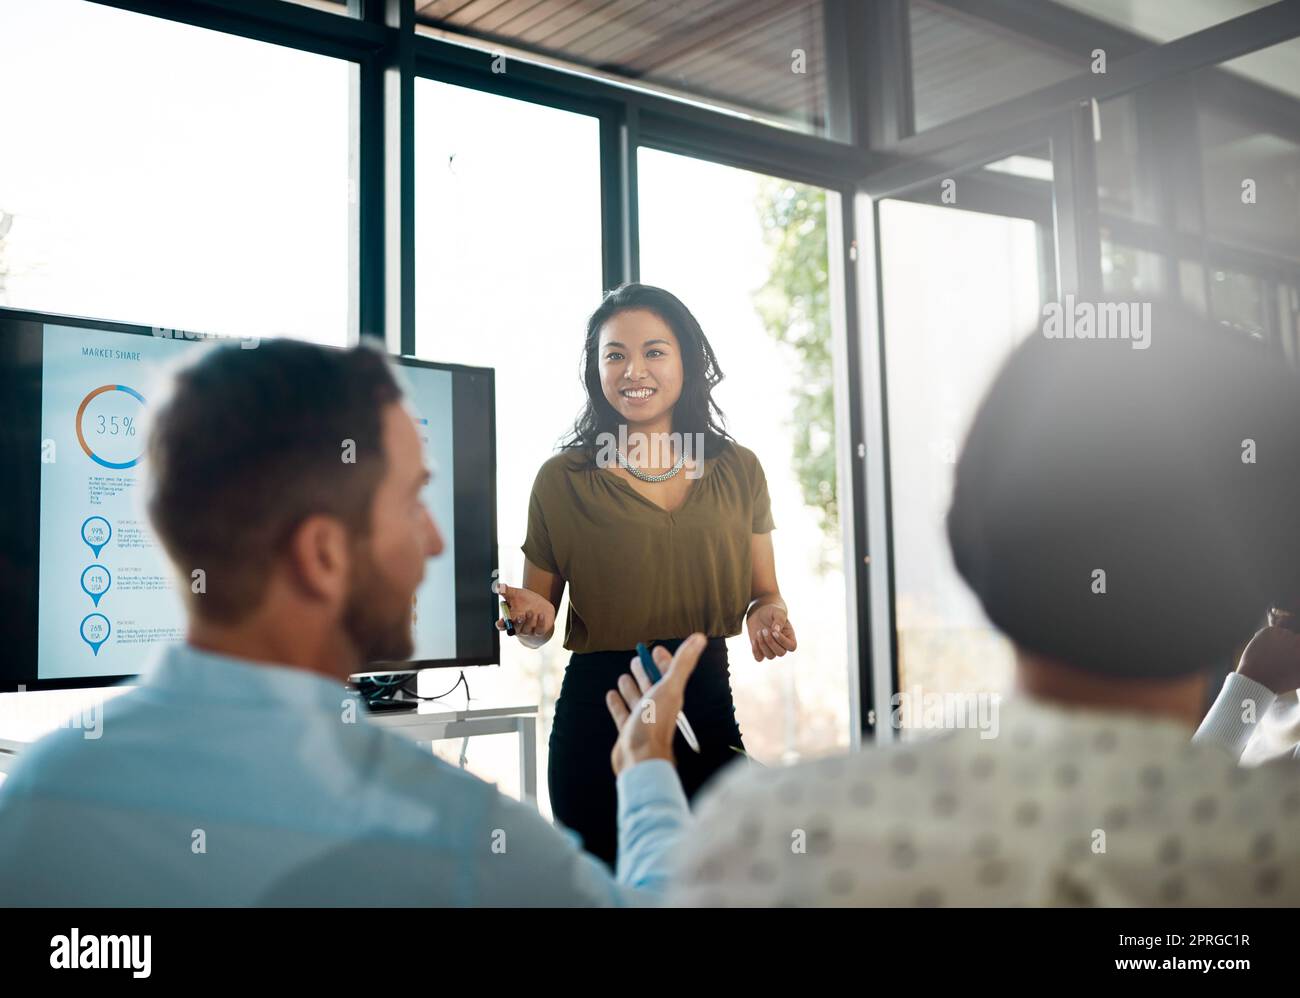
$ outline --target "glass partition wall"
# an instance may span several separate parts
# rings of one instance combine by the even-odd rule
[[[930,693],[992,694],[1009,692],[1013,664],[1010,646],[991,626],[952,563],[945,527],[955,463],[974,411],[998,368],[1017,343],[1034,329],[1042,306],[1055,289],[1052,160],[1047,145],[1018,150],[984,164],[883,197],[874,204],[879,258],[884,383],[888,386],[883,445],[888,449],[888,503],[898,684],[889,714],[903,738],[916,734],[922,711],[908,708]]]
[[[800,641],[797,654],[755,663],[744,631],[727,643],[739,723],[750,755],[765,763],[792,760],[844,748],[849,742],[845,588],[839,484],[836,471],[835,386],[832,369],[827,198],[837,197],[824,189],[644,147],[638,155],[641,279],[676,293],[699,319],[725,376],[713,393],[737,441],[755,452],[765,471],[776,527],[772,535],[779,584]]]

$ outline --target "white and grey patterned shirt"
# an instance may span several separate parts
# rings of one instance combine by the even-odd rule
[[[698,825],[682,850],[670,905],[1022,906],[1300,905],[1300,770],[1290,758],[1256,769],[1240,767],[1226,745],[1192,741],[1190,728],[1150,715],[1069,708],[1023,697],[1004,703],[997,738],[984,738],[974,727],[776,770],[738,764],[722,775],[698,808]]]

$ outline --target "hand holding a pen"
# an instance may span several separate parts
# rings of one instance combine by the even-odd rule
[[[554,629],[557,609],[544,597],[526,588],[514,587],[494,581],[493,590],[502,600],[502,616],[497,618],[495,626],[500,630],[507,630],[506,619],[511,621],[509,632],[530,647],[538,647]]]
[[[659,758],[674,762],[672,749],[677,717],[682,708],[686,684],[707,644],[704,634],[695,633],[685,640],[671,657],[663,646],[655,646],[652,655],[663,677],[654,683],[638,659],[631,659],[631,674],[622,674],[618,680],[618,689],[606,693],[606,705],[620,734],[610,757],[615,774],[639,762]]]

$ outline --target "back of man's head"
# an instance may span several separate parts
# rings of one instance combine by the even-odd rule
[[[189,601],[192,611],[209,620],[229,624],[243,618],[259,605],[271,566],[296,527],[309,515],[323,513],[339,517],[356,537],[367,535],[372,496],[385,470],[382,430],[383,409],[402,395],[386,356],[370,346],[339,350],[291,340],[271,340],[247,350],[232,344],[207,349],[175,375],[170,392],[153,415],[148,454],[150,468],[148,510],[155,529],[186,584],[195,571],[203,571],[204,593]]]
[[[947,530],[958,570],[979,597],[989,618],[1021,649],[1105,677],[1165,678],[1187,675],[1221,660],[1258,625],[1271,598],[1296,586],[1300,529],[1300,412],[1295,375],[1263,345],[1200,319],[1178,306],[1155,305],[1146,349],[1124,339],[1050,339],[1036,331],[1017,349],[998,375],[978,410],[957,467]]]

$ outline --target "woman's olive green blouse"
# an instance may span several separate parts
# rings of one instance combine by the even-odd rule
[[[765,475],[753,451],[728,442],[703,461],[703,473],[694,480],[681,507],[669,513],[610,470],[596,467],[576,451],[562,451],[544,462],[534,481],[523,553],[535,566],[564,578],[569,588],[569,610],[564,647],[575,652],[633,649],[637,642],[684,637],[697,630],[711,637],[739,634],[752,593],[751,537],[774,529]]]

